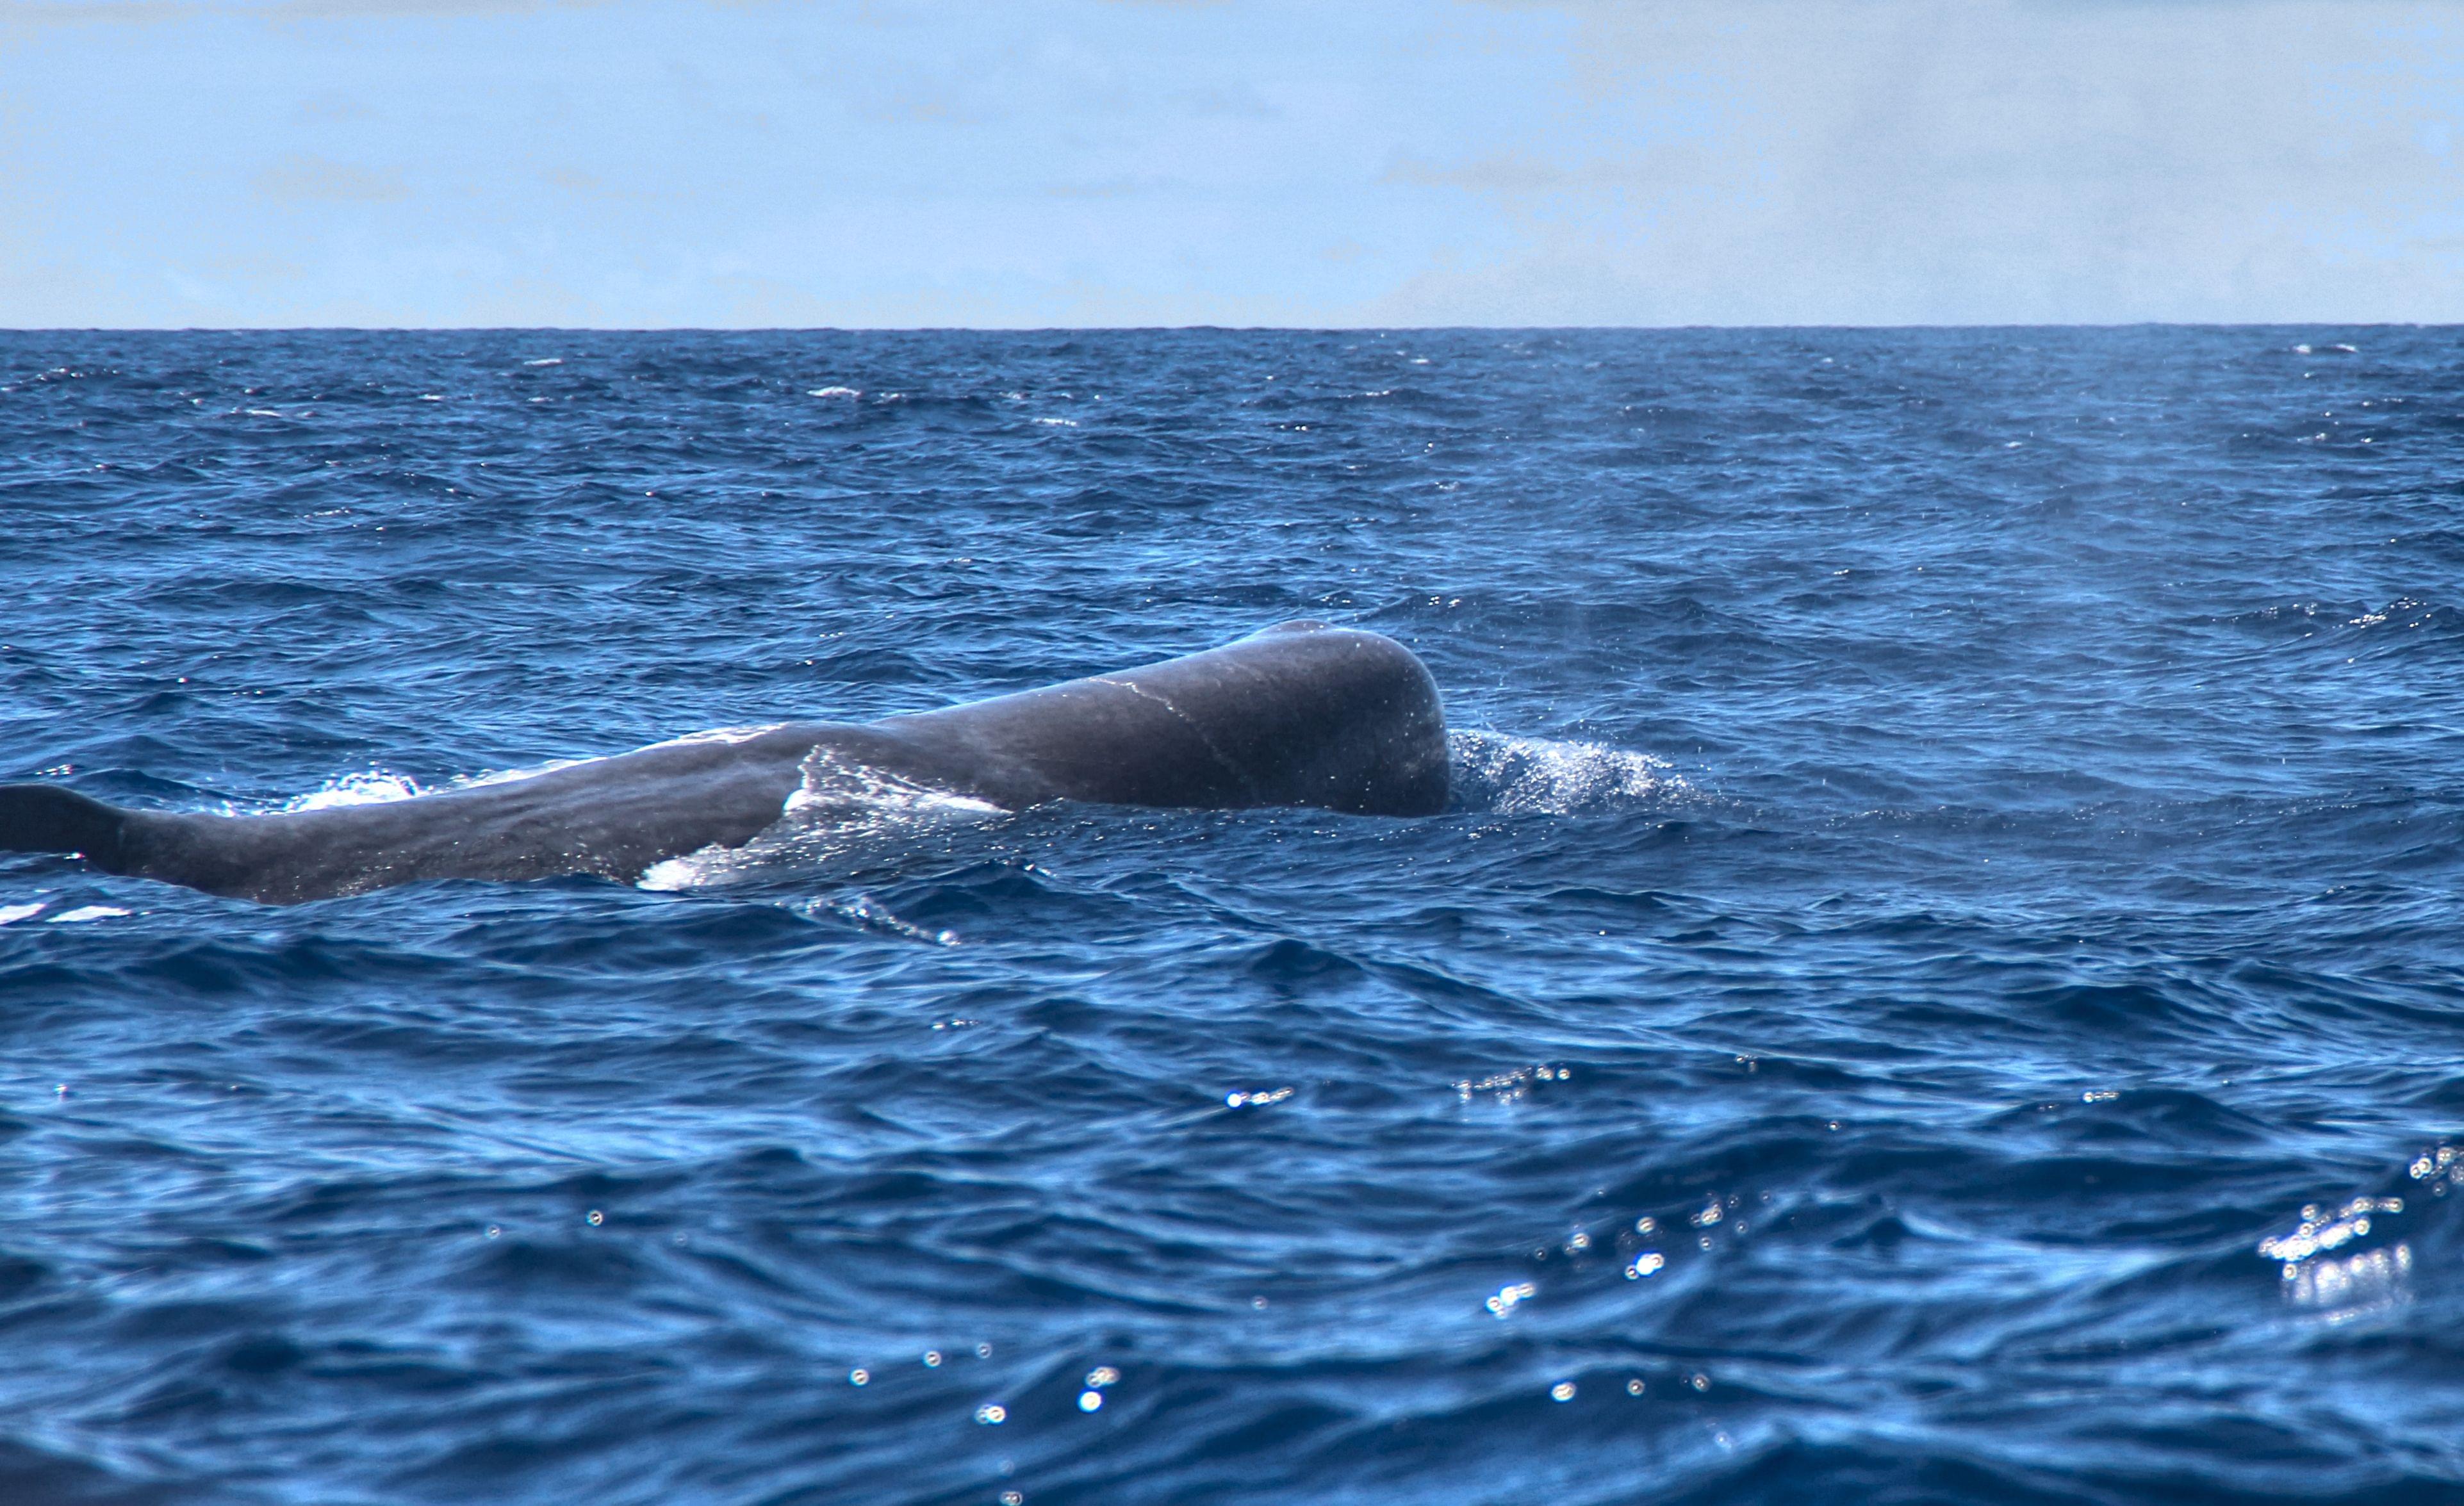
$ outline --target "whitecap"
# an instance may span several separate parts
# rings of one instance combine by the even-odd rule
[[[815,389],[809,389],[806,395],[818,398],[859,398],[862,394],[858,389],[841,385],[833,385]]]
[[[19,905],[0,906],[0,927],[32,917],[46,907],[48,901],[37,901]]]
[[[563,363],[562,359],[551,357],[525,360],[522,364],[527,367],[539,367],[558,366]]]
[[[1691,788],[1665,761],[1642,753],[1594,743],[1521,737],[1482,731],[1455,730],[1448,734],[1454,805],[1459,809],[1512,815],[1579,815],[1607,814],[1658,803]]]
[[[104,905],[89,905],[71,909],[52,917],[47,924],[83,924],[109,918],[123,917],[133,913],[126,908]]]

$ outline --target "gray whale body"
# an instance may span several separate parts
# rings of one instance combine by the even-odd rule
[[[748,733],[683,739],[503,782],[377,804],[253,817],[125,810],[53,784],[0,784],[0,850],[78,853],[97,868],[276,905],[329,898],[429,879],[528,880],[583,874],[634,883],[655,862],[714,847],[737,848],[778,821],[819,754],[1013,810],[1058,799],[1185,809],[1309,806],[1386,817],[1436,814],[1448,800],[1448,758],[1441,705],[1429,672],[1407,648],[1376,633],[1294,622],[1206,652],[966,705],[866,723],[797,722]]]

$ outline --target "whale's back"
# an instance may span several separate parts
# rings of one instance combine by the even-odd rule
[[[276,904],[337,896],[427,879],[524,880],[587,873],[630,883],[657,862],[713,847],[738,847],[780,819],[815,752],[1015,809],[1061,798],[1156,807],[1222,808],[1296,805],[1390,817],[1433,814],[1446,807],[1449,772],[1444,721],[1433,679],[1409,649],[1378,634],[1294,622],[1206,652],[953,708],[862,724],[789,723],[742,737],[683,739],[514,780],[387,802],[253,817],[121,810],[55,785],[0,785],[0,850],[83,853],[97,867]]]
[[[1448,797],[1448,756],[1442,709],[1435,682],[1419,660],[1401,644],[1375,633],[1297,622],[1204,652],[954,708],[888,719],[874,726],[910,742],[925,755],[969,769],[975,792],[1013,808],[1057,797],[1145,806],[1227,808],[1301,804],[1357,814],[1410,816],[1442,812]]]

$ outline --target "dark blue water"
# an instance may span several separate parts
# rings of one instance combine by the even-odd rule
[[[669,876],[674,885],[432,884],[281,910],[12,857],[0,886],[0,1498],[11,1502],[1661,1502],[2464,1499],[2464,346],[2455,331],[2370,328],[1968,332],[850,335],[38,335],[0,336],[0,778],[52,778],[126,804],[244,811],[402,794],[725,725],[918,709],[1199,648],[1297,615],[1376,628],[1426,658],[1457,725],[1458,811],[1426,820],[1053,807],[975,823],[898,810],[827,851]]]

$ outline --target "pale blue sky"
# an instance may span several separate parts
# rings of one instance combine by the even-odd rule
[[[796,0],[0,0],[0,325],[832,325],[1911,323],[2167,320],[2464,320],[2464,5],[2338,0],[1673,0],[800,3]]]

